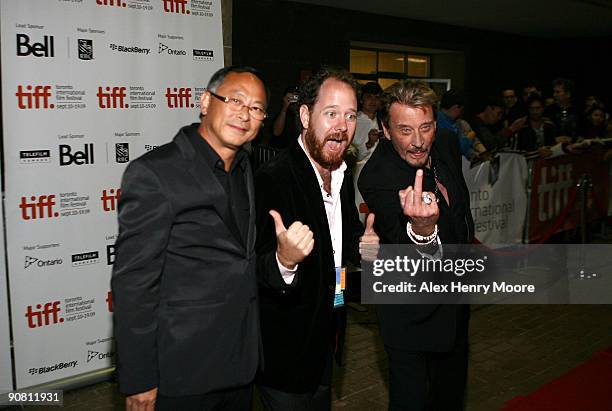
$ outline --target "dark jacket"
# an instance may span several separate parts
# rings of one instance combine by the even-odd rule
[[[399,200],[398,192],[414,184],[416,170],[400,157],[389,140],[382,140],[363,169],[358,182],[359,189],[370,211],[375,214],[375,229],[383,244],[413,244],[406,232],[407,217],[403,214]],[[456,305],[379,305],[378,310],[381,335],[386,346],[402,349],[420,351],[449,351],[455,342],[457,318],[465,319],[468,314],[466,306]],[[469,205],[469,193],[463,177],[458,142],[450,130],[437,130],[431,154],[432,162],[437,169],[438,176],[447,189],[450,199],[450,207],[446,207],[440,195],[440,217],[438,221],[440,239],[443,244],[460,244],[473,242],[474,227]],[[433,192],[435,185],[432,171],[425,170],[423,190]]]
[[[251,213],[245,242],[233,221],[225,192],[208,165],[196,151],[184,127],[172,141],[133,161],[123,175],[119,208],[119,234],[112,280],[115,329],[118,357],[118,377],[121,391],[128,394],[142,392],[158,386],[160,393],[169,396],[195,395],[249,384],[254,378],[260,359],[260,337],[255,270],[256,264],[255,253],[254,194],[250,166],[246,168],[247,189]]]
[[[324,367],[334,346],[334,316],[333,303],[335,284],[335,267],[331,239],[324,205],[316,174],[302,148],[295,141],[288,149],[260,168],[255,176],[258,233],[257,237],[258,275],[265,366],[259,380],[262,385],[286,392],[301,393],[312,391],[320,384]],[[292,285],[286,285],[280,273],[276,259],[277,246],[274,222],[268,213],[271,208],[279,212],[287,228],[296,220],[308,225],[314,235],[314,248],[311,253],[299,266]],[[347,260],[358,261],[358,240],[363,231],[354,202],[354,191],[350,171],[346,170],[340,193],[342,211],[343,263]]]

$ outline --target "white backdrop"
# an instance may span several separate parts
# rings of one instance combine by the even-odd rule
[[[16,387],[23,388],[109,367],[113,362],[112,307],[109,284],[116,233],[116,207],[121,174],[129,161],[171,139],[181,125],[198,121],[198,98],[212,73],[223,65],[223,56],[220,0],[1,0],[3,129],[6,190],[5,203],[9,276],[15,352]]]
[[[479,241],[488,245],[518,244],[522,242],[527,206],[526,186],[528,175],[528,169],[524,156],[517,154],[501,153],[496,156],[500,161],[496,164],[487,161],[471,168],[468,161],[463,158],[463,172],[470,194],[470,206],[475,225],[475,236]]]
[[[4,240],[4,236],[0,234],[0,394],[11,391],[13,387],[12,370],[12,365],[10,353],[10,344],[9,321],[7,298],[6,276],[5,269]],[[0,200],[0,219],[4,221],[3,217],[4,215],[3,204]],[[2,177],[2,172],[0,169],[0,181]]]

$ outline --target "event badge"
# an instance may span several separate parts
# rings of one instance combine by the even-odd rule
[[[346,267],[336,267],[335,269],[336,275],[336,279],[334,301],[334,308],[340,307],[344,305],[344,295],[343,293],[346,287]]]

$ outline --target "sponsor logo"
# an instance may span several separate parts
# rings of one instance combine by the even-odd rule
[[[106,246],[107,256],[107,265],[113,265],[115,261],[115,244],[110,244]]]
[[[191,108],[195,106],[191,103],[192,89],[190,88],[166,88],[166,93],[165,93],[167,105],[168,108]]]
[[[54,57],[54,36],[47,35],[43,36],[42,42],[35,42],[30,45],[30,37],[26,34],[20,34],[16,34],[17,56],[29,56],[31,55],[35,57]]]
[[[115,211],[117,207],[121,194],[121,189],[104,189],[100,198],[102,201],[102,207],[105,212]]]
[[[109,6],[126,7],[126,3],[120,0],[96,0],[96,3],[101,6]]]
[[[148,55],[151,49],[147,48],[142,48],[138,46],[129,46],[119,45],[112,43],[109,46],[111,50],[118,52],[124,53],[143,54]]]
[[[39,163],[50,163],[50,150],[22,150],[19,155],[20,163],[24,164]]]
[[[18,85],[16,94],[17,100],[17,105],[19,109],[53,109],[55,104],[49,103],[50,96],[52,98],[51,86],[47,85],[34,85],[36,86],[29,85],[25,86],[25,92],[23,85]]]
[[[26,311],[25,315],[27,322],[29,328],[35,328],[63,323],[65,319],[60,316],[61,308],[61,301],[53,301],[39,304],[36,304],[35,309],[32,305],[28,305]]]
[[[213,61],[214,59],[214,54],[213,50],[195,49],[193,49],[193,58],[194,60],[205,61]]]
[[[93,360],[102,360],[107,358],[111,358],[113,357],[115,353],[111,351],[112,352],[104,352],[106,353],[96,351],[88,350],[87,357],[87,363],[88,363]]]
[[[78,58],[82,60],[92,60],[93,58],[93,40],[89,39],[78,39]]]
[[[170,47],[160,42],[158,50],[158,54],[166,54],[171,55],[182,56],[186,55],[186,51],[184,50],[170,48]]]
[[[190,10],[187,9],[187,0],[162,0],[164,12],[169,13],[190,14]]]
[[[122,109],[130,107],[126,100],[126,87],[104,87],[99,86],[97,95],[99,108],[104,109]]]
[[[145,144],[145,146],[144,147],[146,152],[152,151],[153,150],[159,147],[158,145],[153,145]]]
[[[56,204],[55,200],[56,196],[52,194],[48,195],[33,196],[29,197],[30,202],[25,196],[21,196],[21,203],[18,205],[21,210],[21,216],[23,220],[54,218],[59,216],[59,213],[55,211],[54,207]]]
[[[129,143],[117,143],[115,144],[115,148],[116,162],[119,163],[125,163],[129,162]]]
[[[63,144],[59,146],[59,166],[77,165],[94,164],[94,147],[93,143],[88,143],[84,145],[83,151],[75,150],[73,154],[71,145]]]
[[[98,251],[92,251],[88,252],[85,252],[77,254],[73,254],[71,258],[72,262],[72,266],[77,267],[85,265],[97,264],[100,260]]]
[[[74,361],[66,362],[60,362],[51,366],[44,366],[36,368],[29,368],[29,374],[33,375],[36,374],[43,374],[47,373],[75,367],[78,365],[78,361]]]
[[[50,266],[59,265],[63,264],[63,260],[60,258],[43,260],[35,257],[29,256],[25,256],[24,269],[27,269],[33,266],[41,268]]]

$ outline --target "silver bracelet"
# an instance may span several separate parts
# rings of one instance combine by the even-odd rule
[[[407,224],[407,233],[410,239],[415,243],[421,245],[425,245],[433,243],[437,237],[438,233],[438,228],[437,223],[434,227],[433,233],[427,236],[422,236],[417,234],[413,231],[412,226],[409,221]]]

